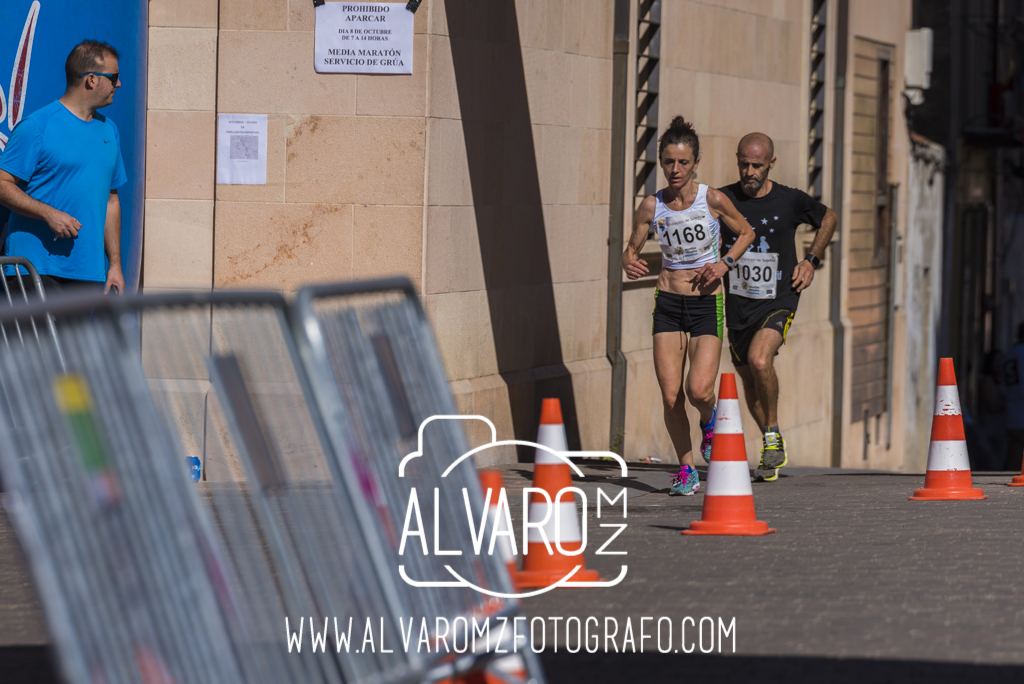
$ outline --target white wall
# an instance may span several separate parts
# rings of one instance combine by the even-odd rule
[[[905,371],[904,436],[905,442],[904,471],[925,471],[933,411],[937,363],[936,354],[936,335],[941,303],[942,275],[942,239],[944,175],[942,169],[946,150],[936,143],[914,142],[911,149],[912,156],[908,176],[907,230],[904,238],[903,275],[903,295],[900,299],[906,318],[906,362]]]

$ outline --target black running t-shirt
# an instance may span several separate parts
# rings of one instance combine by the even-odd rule
[[[739,182],[720,188],[755,231],[755,239],[747,253],[778,254],[778,268],[775,275],[776,280],[775,297],[767,299],[753,299],[730,292],[730,277],[736,277],[735,271],[728,274],[725,281],[727,326],[735,331],[759,323],[772,311],[782,309],[796,311],[800,295],[793,290],[791,280],[793,272],[799,261],[795,244],[796,228],[802,224],[811,224],[815,229],[819,228],[828,208],[804,192],[773,182],[771,190],[763,197],[753,199],[744,193]],[[737,236],[722,222],[721,233],[725,245],[723,255],[730,249]]]

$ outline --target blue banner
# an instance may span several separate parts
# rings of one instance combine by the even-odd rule
[[[122,85],[115,96],[113,104],[100,111],[116,123],[120,131],[122,152],[129,181],[119,191],[122,213],[122,265],[128,291],[137,290],[141,265],[144,211],[148,12],[148,1],[137,0],[0,0],[0,132],[0,146],[4,145],[14,126],[30,113],[62,96],[65,90],[64,63],[72,48],[82,40],[91,39],[110,43],[120,53],[119,68]],[[1,224],[7,216],[0,216]]]

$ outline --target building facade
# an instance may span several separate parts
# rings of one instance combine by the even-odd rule
[[[802,303],[777,364],[782,389],[780,417],[793,464],[923,471],[934,380],[934,299],[940,295],[940,279],[929,269],[942,236],[931,193],[942,192],[942,150],[924,140],[912,145],[903,107],[907,31],[912,28],[912,0],[425,0],[415,13],[413,75],[319,74],[313,68],[315,13],[311,0],[150,0],[145,236],[142,281],[144,291],[246,287],[293,290],[308,282],[406,274],[422,293],[460,410],[490,416],[503,438],[534,439],[541,397],[561,397],[571,448],[622,450],[627,459],[674,461],[653,370],[651,327],[654,279],[625,284],[608,259],[618,231],[627,236],[637,200],[662,184],[649,144],[677,113],[694,122],[701,137],[700,181],[719,186],[736,181],[735,146],[741,135],[758,129],[774,138],[778,159],[772,179],[816,194],[841,216],[836,238]],[[216,184],[216,122],[218,113],[268,114],[267,183],[261,186]],[[748,455],[757,458],[760,432],[747,420]],[[796,236],[801,254],[814,236],[805,226]],[[612,372],[620,351],[624,383]],[[529,457],[509,451],[495,458]],[[721,370],[732,370],[726,351]]]

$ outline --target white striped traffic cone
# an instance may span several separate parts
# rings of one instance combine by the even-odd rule
[[[533,486],[547,491],[551,504],[539,493],[532,494],[529,506],[529,520],[540,521],[550,512],[550,518],[543,528],[551,546],[551,553],[547,549],[538,528],[530,528],[523,560],[523,569],[515,574],[516,585],[521,588],[546,587],[563,578],[578,565],[582,566],[568,582],[583,582],[600,581],[598,573],[585,567],[583,555],[568,556],[559,552],[556,539],[566,551],[578,551],[582,546],[582,535],[574,496],[563,496],[556,511],[552,507],[559,491],[572,485],[570,466],[542,448],[536,450]],[[543,399],[537,443],[560,453],[568,450],[559,399]]]
[[[948,500],[978,500],[987,498],[983,491],[973,486],[953,362],[952,358],[942,358],[940,362],[930,446],[924,487],[915,491],[910,500],[917,501]]]
[[[712,444],[712,458],[709,465],[701,520],[693,522],[688,529],[681,531],[685,535],[729,535],[758,536],[776,532],[765,521],[757,521],[743,434],[740,409],[734,373],[722,373]]]

